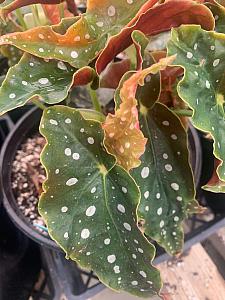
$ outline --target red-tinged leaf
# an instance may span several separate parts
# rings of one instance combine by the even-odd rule
[[[109,88],[116,89],[118,86],[120,81],[124,74],[130,70],[131,64],[130,59],[125,59],[123,60],[118,62],[114,62],[110,64],[102,74],[100,84],[101,87],[105,88]]]
[[[51,23],[52,24],[56,24],[60,23],[61,19],[60,13],[60,9],[58,5],[44,4],[43,3],[42,7],[48,19]],[[73,17],[73,15],[68,9],[66,3],[64,3],[64,14],[65,18],[69,17]]]
[[[59,4],[63,1],[61,0],[16,0],[14,1],[10,1],[12,2],[8,4],[3,6],[4,7],[0,10],[0,14],[3,19],[5,19],[8,15],[8,14],[17,9],[22,7],[34,4],[55,4]],[[77,11],[75,2],[73,1],[75,0],[66,0],[69,10],[75,15],[77,15]]]
[[[96,63],[96,68],[98,75],[104,70],[107,65],[117,54],[121,52],[132,44],[131,34],[134,30],[138,30],[142,31],[145,35],[152,35],[169,30],[173,27],[177,27],[183,24],[200,24],[204,29],[210,30],[214,28],[214,19],[212,14],[210,10],[204,5],[196,3],[192,1],[186,0],[170,0],[162,4],[149,9],[139,16],[138,20],[132,21],[117,35],[111,38],[105,48],[100,55]]]
[[[137,105],[137,101],[135,97],[138,85],[143,85],[145,77],[150,74],[155,74],[166,67],[167,65],[172,63],[175,58],[174,56],[172,57],[168,57],[146,69],[133,73],[131,77],[124,81],[122,86],[119,92],[120,92],[121,103],[118,109],[116,110],[115,115],[109,114],[106,119],[105,123],[103,125],[105,136],[104,143],[108,152],[117,158],[117,163],[122,166],[125,170],[129,170],[133,168],[138,167],[141,163],[139,159],[145,150],[145,146],[147,141],[139,127]],[[127,74],[125,74],[125,75],[127,79]]]
[[[221,180],[220,179],[218,175],[217,170],[222,163],[222,161],[216,158],[215,157],[214,167],[214,171],[212,177],[209,181],[203,188],[205,190],[217,193],[225,193],[225,182]]]
[[[161,85],[160,102],[164,104],[168,107],[179,108],[184,108],[184,103],[179,97],[176,92],[176,83],[178,82],[179,78],[179,77],[183,75],[183,69],[179,67],[175,66],[168,66],[166,69],[161,71]],[[155,52],[150,53],[154,58],[157,63],[161,58],[167,57],[166,56],[166,52],[164,51],[159,51]]]
[[[94,80],[97,76],[95,70],[90,67],[86,66],[88,67],[84,67],[78,70],[74,75],[73,87],[75,86],[79,86],[86,85]]]
[[[132,40],[136,49],[137,65],[137,70],[141,70],[142,68],[144,53],[147,46],[149,42],[148,38],[140,31],[135,30],[132,34],[132,36],[131,34]]]
[[[1,37],[0,41],[0,45],[11,44],[19,48],[36,56],[44,58],[61,60],[69,63],[78,69],[87,65],[92,61],[105,46],[109,37],[119,33],[125,25],[129,23],[133,18],[136,19],[136,16],[142,6],[149,8],[157,2],[156,0],[150,0],[145,4],[146,0],[141,0],[133,2],[129,1],[122,2],[119,0],[113,0],[95,1],[91,0],[87,2],[87,13],[82,15],[78,21],[69,27],[65,34],[60,34],[54,31],[54,28],[50,26],[38,27],[21,33],[17,33]]]

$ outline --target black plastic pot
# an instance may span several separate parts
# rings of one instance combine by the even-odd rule
[[[12,164],[17,150],[25,139],[38,131],[39,124],[42,113],[42,111],[35,108],[33,108],[24,115],[16,124],[13,129],[7,137],[3,145],[0,158],[1,172],[1,182],[3,193],[3,203],[6,210],[12,220],[19,229],[23,232],[30,238],[34,240],[40,244],[51,248],[55,250],[59,250],[59,248],[54,241],[38,232],[28,221],[20,210],[18,206],[12,190],[11,184],[11,180]]]
[[[0,194],[0,300],[21,300],[28,299],[34,284],[38,277],[41,266],[40,253],[37,244],[28,239],[28,237],[21,232],[11,221],[2,204],[2,194]],[[0,148],[9,132],[13,127],[13,123],[7,114],[6,116],[0,118]],[[32,263],[32,268],[29,267]]]
[[[202,158],[202,170],[201,175],[202,173],[200,180],[201,186],[205,185],[209,181],[212,176],[214,169],[214,164],[213,145],[213,141],[205,137],[204,133],[199,133],[202,150],[203,153]],[[221,214],[225,213],[225,194],[223,193],[213,193],[208,191],[202,190],[201,191],[203,197],[204,197],[205,201],[212,211],[217,214]]]

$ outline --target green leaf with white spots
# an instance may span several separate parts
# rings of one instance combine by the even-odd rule
[[[157,74],[145,79],[145,85],[138,88],[137,93],[140,108],[139,119],[141,129],[144,135],[148,140],[145,153],[141,158],[141,165],[131,173],[139,186],[141,191],[141,201],[138,209],[139,217],[144,220],[143,227],[145,234],[158,242],[169,253],[173,255],[181,252],[183,244],[183,237],[182,222],[187,216],[189,212],[195,212],[198,208],[197,202],[194,200],[195,196],[193,178],[189,163],[187,144],[187,135],[179,119],[164,105],[159,103],[160,85],[160,76],[158,72]],[[143,67],[145,68],[150,65],[154,64],[154,60],[149,53],[145,53]]]
[[[225,35],[213,32],[208,32],[203,30],[198,26],[182,26],[178,29],[173,30],[170,42],[168,44],[168,51],[169,55],[174,54],[178,54],[174,64],[185,68],[185,74],[183,78],[179,83],[177,88],[179,96],[188,104],[193,111],[192,121],[194,126],[199,129],[210,134],[214,141],[214,154],[221,162],[217,169],[218,176],[223,181],[225,181],[225,120],[224,108],[225,86]]]
[[[0,45],[11,44],[29,53],[42,58],[62,60],[69,63],[78,69],[87,65],[96,58],[99,53],[105,46],[110,36],[113,36],[117,34],[134,18],[134,23],[138,17],[138,11],[142,8],[141,12],[152,7],[159,0],[150,0],[146,2],[146,0],[132,1],[110,0],[89,0],[87,3],[87,12],[80,16],[79,20],[69,27],[65,34],[60,34],[54,31],[54,27],[48,26],[37,27],[24,32],[15,33],[3,36],[0,39]]]
[[[48,142],[42,154],[41,160],[46,169],[48,176],[43,186],[44,190],[39,203],[39,210],[47,225],[51,236],[64,250],[68,257],[78,262],[82,267],[94,270],[104,284],[116,290],[123,290],[141,297],[148,297],[158,293],[161,286],[159,272],[151,264],[155,252],[154,248],[145,238],[137,226],[136,208],[139,202],[140,194],[135,182],[125,170],[115,164],[115,158],[107,153],[103,147],[103,131],[99,122],[89,120],[85,120],[77,110],[61,106],[55,106],[45,111],[41,123],[40,130]]]
[[[187,135],[179,120],[167,107],[160,103],[156,104],[148,108],[141,104],[139,120],[143,134],[148,140],[145,152],[141,159],[142,163],[140,167],[134,170],[132,174],[141,191],[141,200],[138,211],[140,218],[144,220],[144,230],[145,234],[155,240],[169,253],[173,255],[181,252],[183,245],[183,234],[182,223],[189,213],[198,210],[198,203],[194,200],[195,196],[192,172],[189,163],[187,144]]]
[[[54,60],[48,61],[43,60],[25,53],[24,55],[18,64],[10,68],[8,73],[0,89],[0,114],[2,114],[17,107],[22,106],[29,100],[38,98],[46,103],[51,104],[58,103],[67,97],[69,90],[73,83],[73,77],[76,70],[69,65],[63,62]]]

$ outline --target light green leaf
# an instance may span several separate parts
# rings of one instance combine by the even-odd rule
[[[68,64],[58,61],[50,60],[52,61],[45,61],[25,53],[19,63],[10,69],[0,89],[0,114],[3,114],[8,111],[20,106],[23,106],[28,100],[36,98],[50,104],[58,103],[67,97],[70,88],[73,83],[73,78],[75,70]]]
[[[42,119],[40,128],[48,143],[44,150],[41,158],[49,177],[44,184],[44,192],[40,198],[39,210],[47,224],[50,235],[64,250],[68,257],[78,262],[82,267],[94,270],[103,283],[116,290],[123,290],[141,297],[147,297],[156,294],[161,286],[159,272],[150,264],[155,252],[154,248],[141,233],[137,226],[136,209],[141,195],[135,183],[128,173],[115,164],[115,158],[107,153],[103,147],[103,131],[100,123],[84,119],[77,110],[61,106],[55,106],[45,111]]]
[[[225,119],[224,108],[225,86],[225,35],[212,32],[208,32],[201,29],[200,26],[183,26],[172,31],[172,36],[168,46],[168,51],[169,55],[173,54],[177,54],[177,58],[173,64],[181,66],[185,69],[185,75],[178,85],[178,94],[193,110],[192,122],[195,127],[203,131],[210,133],[214,141],[214,155],[221,161],[221,165],[218,167],[217,172],[221,180],[225,182],[225,165],[224,161],[225,157]]]

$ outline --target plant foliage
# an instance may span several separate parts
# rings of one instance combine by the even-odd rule
[[[216,168],[211,180],[204,188],[216,192],[225,192],[225,118],[224,114],[225,22],[225,1],[170,0],[166,1],[148,0],[88,0],[86,13],[80,14],[73,0],[61,1],[16,0],[12,1],[1,1],[0,52],[8,58],[10,68],[0,89],[0,114],[32,101],[42,107],[46,104],[51,107],[44,107],[40,131],[47,141],[41,159],[47,174],[39,204],[39,210],[46,224],[49,234],[65,252],[67,256],[85,268],[92,269],[103,283],[115,290],[123,290],[140,297],[160,295],[161,283],[159,271],[152,264],[155,254],[154,240],[171,255],[180,254],[183,246],[183,221],[191,214],[202,210],[195,198],[195,186],[189,156],[187,131],[189,122],[213,139]],[[95,110],[72,108],[66,107],[75,92],[74,87],[82,85],[87,88]],[[95,90],[102,87],[115,89],[113,106],[100,104]],[[34,26],[30,30],[20,8],[31,4]],[[167,31],[172,34],[167,44]],[[167,45],[167,52],[160,45]],[[161,50],[153,53],[152,48]],[[88,107],[88,100],[83,105]]]

